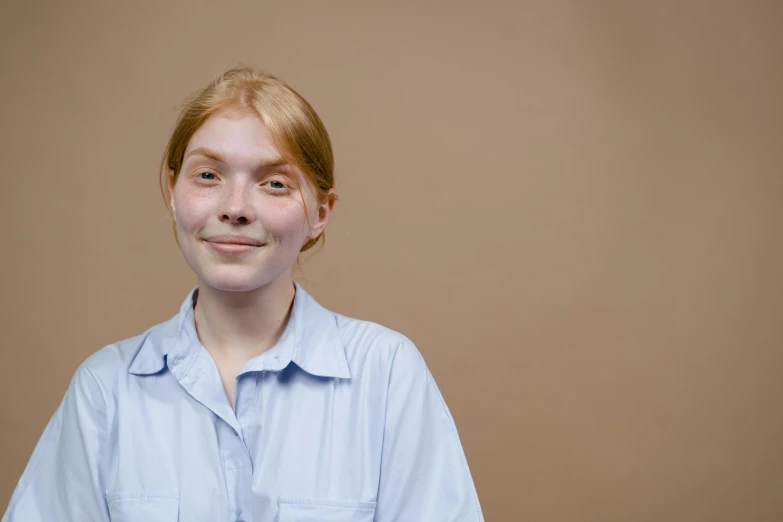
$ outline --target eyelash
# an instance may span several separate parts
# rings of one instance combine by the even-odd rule
[[[285,183],[279,180],[271,180],[264,183],[271,183],[275,182],[279,183],[284,186],[274,190],[281,192],[287,189],[289,189],[288,188]],[[197,174],[199,181],[214,181],[214,179],[205,180],[201,176],[205,174],[209,174],[210,175],[215,176],[215,174],[211,172],[206,171],[202,171]]]

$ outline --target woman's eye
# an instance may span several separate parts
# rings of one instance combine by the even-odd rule
[[[284,183],[276,180],[274,180],[267,182],[273,185],[271,187],[279,190],[287,188],[286,187]]]
[[[201,172],[199,175],[199,179],[209,181],[211,181],[215,179],[215,175],[213,173],[209,172]],[[213,176],[210,178],[206,178],[203,176]]]

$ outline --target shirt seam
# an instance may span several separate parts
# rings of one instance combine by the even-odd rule
[[[406,341],[401,339],[395,346],[391,358],[389,366],[389,372],[387,380],[384,413],[383,434],[381,446],[379,472],[378,488],[376,492],[376,501],[380,500],[380,491],[382,486],[383,468],[383,457],[386,444],[386,433],[388,414],[388,406],[394,362],[400,346]]]
[[[461,460],[473,483],[475,493],[474,495],[473,502],[478,521],[482,520],[481,510],[479,505],[477,488],[472,478],[466,456],[460,440],[456,424],[451,415],[449,414],[445,399],[435,383],[433,374],[427,368],[427,375],[428,385],[439,399],[441,406],[441,411],[450,426],[452,434],[455,438],[455,442],[461,448],[460,454]]]
[[[103,415],[104,419],[104,423],[103,438],[105,439],[108,432],[108,416],[106,410],[106,404],[108,404],[107,395],[105,390],[100,381],[89,367],[85,366],[85,370],[91,376],[98,388],[101,394],[104,404]]]
[[[106,392],[100,381],[95,374],[90,368],[85,366],[86,372],[91,376],[99,390],[103,401],[103,431],[101,435],[100,446],[99,481],[101,480],[104,498],[107,493],[106,488],[106,469],[107,459],[106,450],[108,446],[107,443],[109,430],[108,421],[107,406],[108,402]]]

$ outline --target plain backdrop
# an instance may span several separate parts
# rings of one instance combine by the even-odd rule
[[[289,82],[315,106],[333,138],[340,200],[328,230],[326,246],[304,263],[300,281],[323,305],[343,314],[380,323],[409,335],[421,350],[454,415],[487,521],[778,521],[783,519],[783,143],[783,2],[711,1],[324,2],[202,1],[71,2],[4,0],[0,5],[0,140],[0,273],[0,507],[3,511],[33,449],[81,360],[109,343],[135,335],[175,314],[196,279],[178,251],[158,187],[158,165],[182,98],[237,62],[261,67]]]

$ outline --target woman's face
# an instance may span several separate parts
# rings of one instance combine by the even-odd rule
[[[333,198],[319,206],[314,190],[299,168],[285,164],[260,116],[253,112],[232,110],[214,114],[208,118],[192,137],[185,151],[183,163],[175,185],[169,185],[179,245],[186,261],[198,277],[199,282],[221,290],[248,291],[265,286],[281,277],[291,278],[291,269],[304,243],[320,234],[325,227],[333,207]]]

